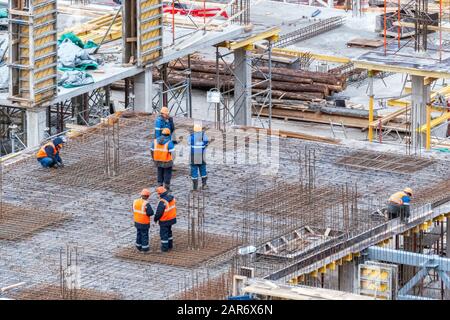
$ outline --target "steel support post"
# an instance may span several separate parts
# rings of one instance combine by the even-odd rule
[[[369,119],[368,138],[369,142],[373,142],[373,128],[371,125],[374,119],[374,99],[373,80],[373,71],[369,69],[368,73],[369,81]]]

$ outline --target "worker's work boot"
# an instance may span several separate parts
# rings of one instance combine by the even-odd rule
[[[164,188],[168,191],[166,192],[170,192],[171,191],[170,186],[170,184],[164,184]]]
[[[204,190],[208,189],[207,181],[207,177],[203,177],[205,178],[202,178],[202,189]]]
[[[198,179],[194,179],[192,180],[193,184],[193,189],[194,191],[198,190]]]

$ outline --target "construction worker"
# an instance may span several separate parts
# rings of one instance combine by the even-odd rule
[[[198,190],[198,185],[199,171],[202,181],[202,189],[207,189],[207,171],[205,159],[205,152],[207,147],[209,143],[209,139],[203,129],[201,124],[195,124],[193,130],[194,131],[189,137],[188,142],[191,147],[190,157],[191,177],[193,184],[193,190]]]
[[[163,129],[167,128],[168,129],[169,129],[171,134],[171,138],[174,133],[175,129],[175,125],[174,124],[173,119],[169,114],[169,109],[166,107],[162,107],[160,113],[160,115],[156,118],[155,123],[155,139],[159,138],[162,134]]]
[[[155,215],[154,219],[155,223],[159,223],[160,227],[161,249],[162,252],[167,252],[173,248],[173,240],[172,227],[176,222],[176,202],[173,196],[169,194],[165,188],[160,186],[156,190],[160,198],[157,206]]]
[[[148,202],[148,198],[150,197],[150,191],[147,189],[143,189],[141,192],[141,197],[133,201],[133,209],[134,221],[137,232],[136,241],[136,247],[139,251],[144,252],[149,251],[149,239],[150,217],[155,214],[151,206]]]
[[[394,219],[400,216],[402,220],[406,220],[410,215],[410,203],[413,192],[411,188],[405,188],[403,191],[397,192],[391,195],[388,201],[388,215],[389,219]]]
[[[157,176],[158,186],[164,186],[170,192],[170,185],[172,174],[173,158],[172,153],[174,153],[174,144],[171,140],[170,135],[170,129],[165,128],[162,130],[162,134],[159,138],[155,138],[151,145],[151,154],[157,168]]]
[[[39,150],[36,155],[38,162],[45,168],[53,168],[64,167],[63,161],[60,156],[60,150],[66,141],[64,137],[57,137],[52,141],[47,143],[43,146]]]

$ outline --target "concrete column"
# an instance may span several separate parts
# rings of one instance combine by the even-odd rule
[[[39,146],[41,142],[45,136],[45,131],[47,128],[47,111],[44,107],[43,109],[26,109],[26,119],[27,147],[32,147]]]
[[[152,106],[153,92],[153,88],[152,68],[145,68],[143,72],[135,76],[134,81],[135,98],[134,105],[134,109],[135,111],[151,113],[153,110]]]
[[[417,132],[417,128],[421,127],[421,126],[426,124],[426,106],[429,101],[430,97],[430,86],[424,84],[424,76],[414,76],[414,74],[411,78],[412,87],[411,102],[412,109],[411,110],[411,124],[412,122],[411,131],[412,147],[416,146],[419,148],[425,147],[426,143],[426,137],[425,133],[421,134]]]
[[[235,124],[240,125],[251,125],[251,83],[252,79],[251,70],[251,58],[247,50],[241,48],[234,51],[235,78],[234,95],[234,114]]]
[[[356,260],[353,260],[349,262],[344,262],[342,265],[338,266],[338,282],[339,290],[351,293],[355,293],[356,292],[355,288],[356,284],[357,270],[357,264]]]
[[[450,222],[450,218],[449,216],[446,220],[446,257],[449,258],[450,258]],[[450,288],[445,288],[445,296],[447,300],[450,300]],[[450,274],[449,275],[450,277]]]

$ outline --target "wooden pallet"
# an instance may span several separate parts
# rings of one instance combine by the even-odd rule
[[[351,47],[368,48],[377,48],[383,45],[383,40],[377,39],[370,39],[360,38],[356,38],[347,42],[347,46]]]

